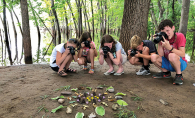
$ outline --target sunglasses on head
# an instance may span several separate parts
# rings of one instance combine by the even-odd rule
[[[74,39],[69,39],[68,42],[71,41],[73,41],[76,45],[78,42],[78,41]]]

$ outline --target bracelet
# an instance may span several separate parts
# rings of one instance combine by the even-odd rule
[[[173,46],[171,50],[168,51],[172,51],[174,49]]]

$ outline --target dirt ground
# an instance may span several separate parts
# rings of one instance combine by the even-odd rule
[[[138,76],[134,73],[141,68],[140,67],[131,65],[127,62],[124,67],[125,74],[118,76],[111,75],[107,76],[102,74],[108,70],[108,68],[105,64],[101,66],[95,61],[95,75],[88,74],[88,71],[83,71],[81,66],[76,63],[71,63],[71,68],[77,69],[77,73],[71,73],[66,77],[61,77],[51,70],[49,64],[40,64],[26,65],[14,66],[0,67],[0,118],[74,118],[77,112],[83,112],[86,116],[95,111],[91,103],[88,104],[89,108],[85,110],[82,109],[83,104],[77,103],[79,105],[75,107],[74,106],[72,114],[66,114],[66,108],[60,109],[55,113],[51,113],[51,110],[61,105],[55,100],[50,99],[61,95],[61,91],[54,91],[54,90],[63,86],[71,85],[69,90],[81,86],[91,87],[94,88],[100,85],[104,85],[113,86],[115,90],[114,93],[109,93],[103,101],[107,103],[108,107],[105,106],[98,102],[97,103],[98,106],[103,106],[105,109],[105,114],[102,118],[115,118],[114,113],[117,113],[119,111],[113,111],[111,107],[114,102],[108,102],[108,96],[113,96],[118,92],[122,92],[128,94],[122,98],[128,103],[127,109],[134,112],[137,118],[195,118],[195,86],[192,84],[195,83],[195,65],[189,62],[187,69],[183,72],[184,80],[184,85],[178,86],[172,84],[172,80],[175,76],[175,73],[172,73],[172,78],[166,79],[153,79],[152,74],[159,72],[159,69],[152,65],[151,66],[151,75],[146,76]],[[135,97],[135,94],[141,98],[142,98],[142,101],[134,101],[131,97]],[[102,93],[106,91],[106,86],[102,89],[97,89],[97,94]],[[68,106],[70,100],[66,99],[62,106]],[[41,106],[44,106],[50,112],[46,112],[43,110],[39,111]],[[83,90],[78,90],[79,93],[87,92],[91,93],[91,91],[87,89]],[[165,101],[169,104],[164,106],[159,100],[161,99]],[[71,93],[73,94],[68,97],[75,96],[74,92]],[[49,96],[44,99],[40,96]],[[74,99],[70,101],[77,101]],[[98,118],[102,117],[98,115]],[[117,70],[117,67],[114,68]]]

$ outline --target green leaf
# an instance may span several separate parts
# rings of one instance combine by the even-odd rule
[[[70,103],[75,103],[77,101],[71,101],[68,103],[72,104]]]
[[[86,89],[92,90],[92,88],[90,87],[86,87]]]
[[[117,92],[119,93],[117,93],[114,95],[121,96],[125,96],[127,94],[121,93]]]
[[[77,98],[77,96],[72,96],[73,98]]]
[[[79,88],[73,89],[75,88],[71,89],[71,90],[76,92],[78,89]]]
[[[50,98],[53,100],[56,100],[62,98],[66,98],[63,96],[58,96],[54,98]]]
[[[117,100],[117,103],[121,106],[127,106],[128,105],[125,101],[121,100]]]
[[[84,113],[82,112],[77,112],[77,115],[76,113],[75,118],[83,118],[84,117]]]
[[[98,107],[97,106],[95,110],[98,115],[103,116],[105,113],[105,109],[101,106]]]
[[[58,106],[58,107],[54,109],[53,108],[51,112],[54,113],[58,110],[62,108],[64,108],[64,106],[62,105]]]
[[[107,88],[106,91],[113,88],[112,86],[111,86]]]

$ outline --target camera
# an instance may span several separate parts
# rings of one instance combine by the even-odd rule
[[[73,55],[75,55],[75,48],[72,46],[68,46],[69,50],[70,50],[70,54]]]
[[[152,41],[156,44],[159,43],[161,41],[163,41],[163,37],[162,37],[163,35],[166,40],[168,37],[166,33],[164,32],[160,32],[155,34],[156,38]]]
[[[130,55],[131,57],[136,56],[134,55],[138,53],[135,51],[139,51],[136,49],[132,49]]]
[[[104,54],[104,58],[107,58],[107,53],[110,52],[110,48],[107,46],[103,46],[102,49]]]
[[[84,41],[85,47],[89,47],[90,49],[90,41],[86,41],[88,40]]]

